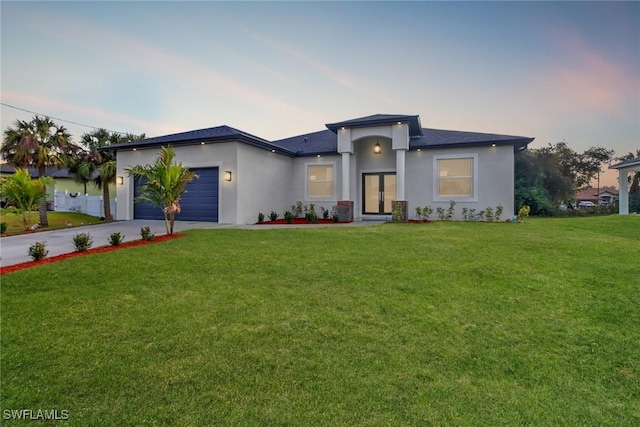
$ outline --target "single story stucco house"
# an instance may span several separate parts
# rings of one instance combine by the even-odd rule
[[[182,212],[176,219],[240,224],[255,223],[259,212],[277,211],[281,215],[298,201],[315,204],[317,211],[338,206],[343,220],[389,219],[395,201],[403,201],[409,218],[415,217],[415,207],[431,206],[435,212],[438,207],[447,208],[452,200],[456,202],[456,218],[461,218],[461,209],[465,207],[478,211],[503,205],[505,218],[514,213],[514,153],[527,147],[534,138],[526,137],[422,128],[418,115],[375,115],[328,124],[324,130],[275,141],[269,141],[228,126],[222,126],[157,137],[109,147],[117,153],[117,220],[162,218],[162,210],[134,201],[138,186],[125,170],[129,166],[151,164],[158,157],[161,146],[171,145],[175,150],[177,160],[201,176],[188,185],[188,191],[181,199]]]

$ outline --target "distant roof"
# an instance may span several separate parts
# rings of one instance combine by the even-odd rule
[[[334,133],[336,133],[338,129],[343,127],[347,128],[362,127],[366,127],[380,125],[386,125],[398,123],[407,123],[409,126],[409,133],[410,137],[422,135],[422,131],[419,116],[415,115],[380,114],[379,114],[343,121],[335,123],[326,124],[326,127]]]
[[[279,151],[282,154],[293,155],[294,153],[289,152],[282,148],[274,145],[269,141],[228,126],[224,125],[215,127],[195,130],[162,136],[149,138],[143,140],[119,144],[115,144],[104,148],[104,149],[117,151],[118,149],[125,148],[129,149],[134,148],[140,148],[167,145],[177,146],[186,145],[193,145],[203,143],[214,143],[232,141],[239,141],[266,149]]]
[[[636,157],[638,158],[623,161],[617,164],[613,165],[608,168],[612,169],[618,169],[635,166],[640,166],[640,157]]]
[[[54,166],[46,166],[45,169],[45,176],[56,178],[73,178],[73,174],[72,176],[66,168],[58,168]],[[16,168],[13,164],[9,163],[2,163],[0,166],[0,173],[10,174],[14,173]],[[27,170],[29,171],[31,178],[38,178],[39,174],[37,169],[32,167],[28,167]]]

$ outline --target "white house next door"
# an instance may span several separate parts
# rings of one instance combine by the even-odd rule
[[[362,195],[363,199],[363,214],[391,214],[392,210],[392,202],[396,196],[396,176],[395,172],[386,172],[384,173],[363,173],[362,179],[363,187]]]

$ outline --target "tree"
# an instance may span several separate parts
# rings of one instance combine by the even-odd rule
[[[46,200],[46,187],[52,183],[53,179],[49,177],[41,177],[36,180],[31,178],[30,173],[25,169],[17,168],[15,172],[12,176],[4,177],[0,178],[0,193],[1,197],[7,199],[8,204],[13,206],[16,211],[22,215],[24,228],[27,230],[31,227],[31,212],[39,205],[42,200]]]
[[[45,176],[47,166],[54,166],[59,167],[65,164],[65,158],[77,151],[78,147],[71,142],[71,136],[65,127],[55,124],[49,117],[36,116],[29,122],[20,120],[16,120],[14,127],[8,127],[4,134],[4,143],[0,149],[0,155],[7,161],[20,168],[34,167],[38,172],[39,177]],[[40,216],[40,225],[44,227],[48,226],[48,222],[45,198],[41,200],[39,208]]]
[[[115,183],[116,175],[116,157],[113,151],[106,150],[104,149],[110,145],[144,139],[144,134],[139,136],[131,134],[124,135],[102,129],[98,129],[92,132],[83,134],[81,140],[83,149],[68,159],[67,167],[73,175],[76,182],[84,184],[91,183],[103,191],[103,198],[105,221],[112,221],[113,218],[111,210],[109,185]]]
[[[183,167],[181,162],[175,163],[175,152],[171,146],[165,147],[163,145],[159,158],[152,164],[143,166],[139,165],[125,169],[128,175],[137,178],[142,178],[147,181],[138,188],[140,194],[134,201],[147,201],[162,209],[167,234],[173,234],[175,215],[180,213],[180,198],[186,191],[186,185],[199,176]]]
[[[559,203],[572,201],[577,191],[587,186],[592,179],[600,172],[603,163],[609,162],[613,157],[613,151],[600,147],[592,147],[582,153],[578,153],[569,147],[565,141],[539,149],[533,149],[521,152],[516,155],[515,168],[515,190],[516,210],[525,204],[530,206],[533,214],[553,214]]]

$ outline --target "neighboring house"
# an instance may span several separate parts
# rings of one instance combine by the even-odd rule
[[[51,166],[45,168],[45,175],[54,179],[54,184],[47,186],[47,201],[49,210],[54,210],[54,205],[55,193],[65,193],[74,196],[86,194],[90,196],[102,196],[102,190],[97,189],[92,183],[82,184],[75,182],[73,176],[66,168],[58,168]],[[13,164],[3,162],[0,166],[0,176],[6,176],[13,175],[15,168]],[[38,172],[36,168],[29,167],[28,170],[32,178],[38,178]],[[114,196],[116,190],[115,185],[111,185],[110,190]]]
[[[610,169],[614,169],[618,170],[619,196],[619,214],[624,215],[629,214],[630,203],[629,196],[629,186],[628,177],[633,173],[640,173],[640,157],[624,161],[614,165],[610,166]]]
[[[72,174],[70,174],[66,168],[58,168],[54,166],[49,166],[45,168],[45,175],[54,178],[54,186],[48,187],[48,200],[53,200],[54,190],[60,192],[65,192],[72,194],[77,194],[102,195],[102,190],[97,189],[92,183],[82,184],[75,182]],[[15,171],[15,166],[9,163],[2,163],[0,166],[0,176],[12,175]],[[28,169],[32,178],[38,178],[38,172],[36,168],[29,167]],[[115,193],[115,186],[110,187]]]
[[[618,191],[615,187],[609,186],[605,186],[599,189],[592,188],[588,188],[578,191],[576,198],[577,204],[584,201],[588,201],[592,202],[595,206],[609,206],[613,205],[618,198]]]
[[[328,124],[325,130],[274,141],[269,141],[228,126],[222,126],[157,137],[108,147],[117,153],[117,219],[162,218],[162,210],[134,201],[138,186],[124,171],[129,166],[150,164],[158,157],[161,146],[172,145],[178,160],[201,176],[188,186],[188,191],[181,199],[182,212],[177,219],[241,224],[254,223],[259,212],[277,211],[282,216],[297,200],[307,204],[314,203],[318,212],[338,204],[342,219],[390,219],[394,201],[405,202],[409,218],[415,217],[415,206],[434,208],[448,208],[450,201],[455,201],[456,217],[461,219],[461,210],[465,207],[479,211],[500,205],[504,208],[503,218],[511,217],[514,210],[514,152],[525,149],[534,138],[526,137],[422,128],[418,115],[377,115]]]

